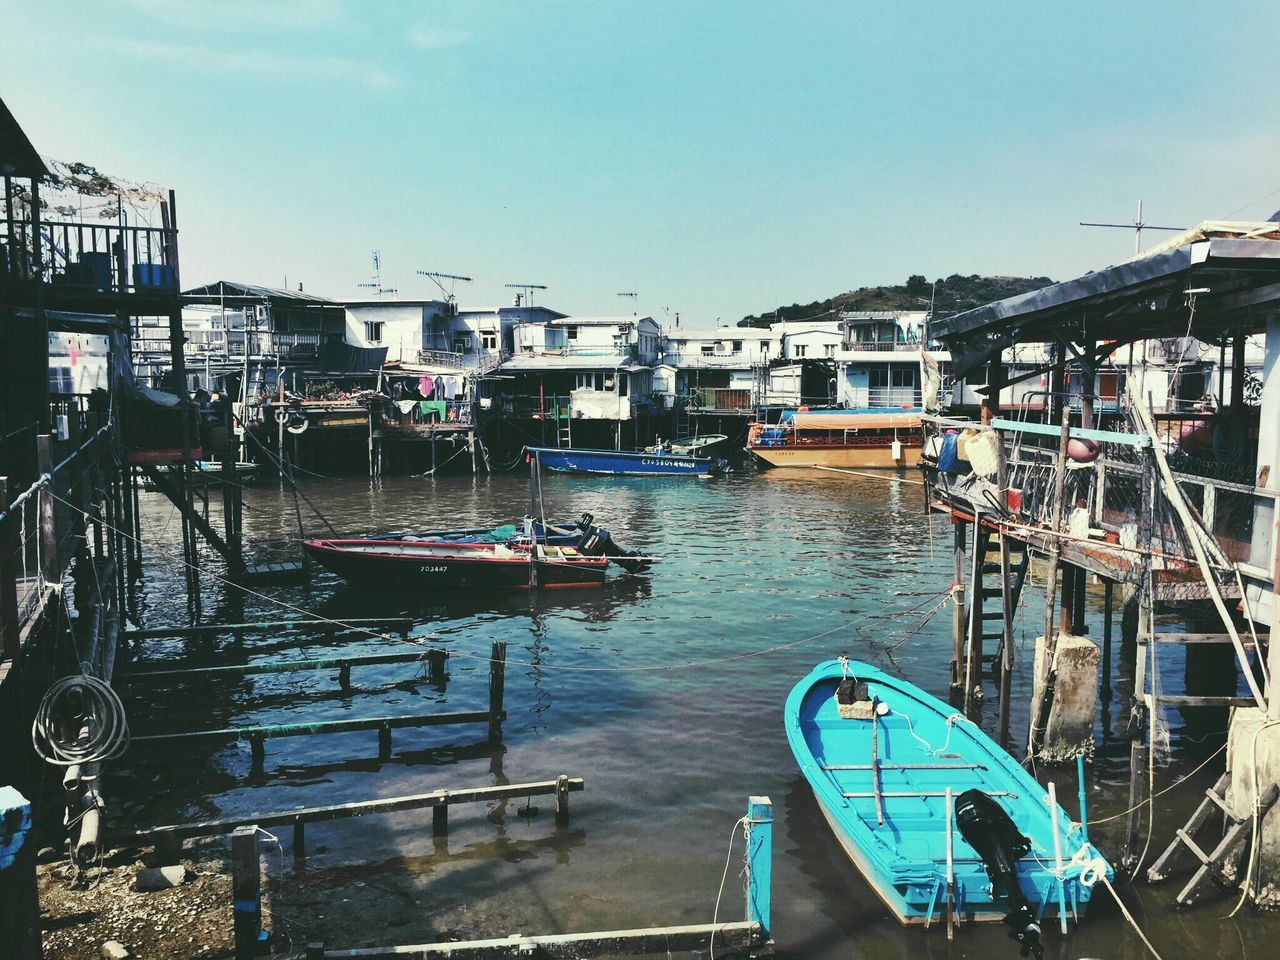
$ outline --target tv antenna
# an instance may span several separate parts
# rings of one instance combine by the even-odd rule
[[[548,289],[546,285],[529,283],[507,283],[504,287],[516,289],[523,291],[524,303],[527,306],[532,306],[533,290],[544,290]]]
[[[370,289],[375,290],[379,300],[385,294],[396,294],[399,292],[394,288],[387,288],[382,286],[381,273],[381,260],[380,251],[375,249],[372,253],[373,272],[372,277],[372,282],[368,283],[360,283],[356,286],[362,289]]]
[[[446,297],[446,302],[451,304],[456,303],[456,297],[454,293],[454,288],[457,281],[472,282],[473,278],[463,276],[431,271],[417,270],[417,274],[431,279]],[[450,280],[447,290],[441,280]]]
[[[633,308],[633,316],[638,315],[636,311],[636,305],[638,301],[638,292],[618,292],[615,296],[629,298],[632,300]]]
[[[1135,256],[1141,253],[1141,238],[1143,229],[1176,232],[1181,232],[1187,228],[1180,227],[1158,226],[1149,224],[1143,221],[1143,205],[1140,199],[1137,206],[1137,214],[1135,220],[1131,223],[1126,224],[1089,222],[1079,222],[1082,226],[1131,229],[1135,231]]]

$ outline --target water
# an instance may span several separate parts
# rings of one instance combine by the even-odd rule
[[[212,620],[287,620],[297,608],[335,618],[410,615],[416,637],[432,636],[452,651],[448,688],[437,692],[405,664],[353,668],[354,691],[342,692],[331,672],[293,673],[226,680],[192,692],[156,688],[129,703],[136,733],[484,708],[490,642],[508,642],[505,746],[492,753],[483,726],[396,731],[392,759],[379,763],[374,733],[268,740],[264,770],[253,772],[247,746],[134,755],[109,790],[147,802],[139,822],[158,823],[495,783],[550,779],[561,773],[586,778],[586,792],[572,795],[572,831],[556,838],[550,799],[453,808],[447,852],[434,846],[426,811],[309,826],[307,870],[282,874],[278,908],[295,940],[320,939],[335,947],[528,932],[561,932],[711,921],[732,828],[751,794],[769,795],[775,804],[774,929],[781,956],[811,958],[1015,955],[1000,928],[964,929],[950,948],[941,929],[903,929],[890,919],[831,836],[787,747],[780,712],[788,690],[816,662],[843,652],[899,673],[946,699],[951,608],[939,605],[951,581],[951,529],[941,517],[925,523],[918,486],[799,471],[776,471],[711,481],[547,477],[544,504],[553,518],[591,511],[626,546],[662,557],[649,575],[591,590],[430,597],[356,589],[323,574],[310,586],[268,586],[238,606],[232,592],[206,579],[205,617]],[[376,492],[364,480],[310,480],[306,492],[341,534],[485,524],[521,516],[528,498],[525,476],[386,480]],[[1248,913],[1224,922],[1231,905],[1217,894],[1189,913],[1167,911],[1178,881],[1127,889],[1126,901],[1165,958],[1260,955],[1280,924]],[[141,606],[148,625],[184,622],[178,524],[166,500],[144,494],[148,578]],[[1102,891],[1084,925],[1066,937],[1046,930],[1049,957],[1140,957],[1144,949]],[[256,560],[287,555],[297,530],[292,496],[271,485],[246,493],[245,533]],[[1128,743],[1109,737],[1091,770],[1090,818],[1121,812],[1127,804]],[[272,645],[280,656],[409,649],[395,640],[303,636],[248,639],[249,651]],[[1216,775],[1215,764],[1157,801],[1153,859]],[[1223,741],[1214,730],[1175,728],[1170,765],[1156,774],[1162,786],[1208,757]],[[1042,583],[1032,578],[1018,623],[1020,665],[1043,621]],[[719,917],[742,918],[738,838]],[[1095,827],[1094,842],[1118,860],[1124,820]],[[1018,669],[1012,730],[1024,736],[1029,678]],[[1054,771],[1063,805],[1075,813],[1075,771]],[[144,656],[178,655],[184,643],[150,644]],[[1100,593],[1090,593],[1089,624],[1101,634]],[[1117,697],[1109,728],[1123,729],[1123,698]],[[994,734],[997,709],[993,698],[981,721]],[[1171,685],[1180,683],[1179,667],[1167,665]],[[308,514],[307,533],[324,531]]]

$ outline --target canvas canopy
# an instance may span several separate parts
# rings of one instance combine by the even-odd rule
[[[890,411],[878,411],[874,412],[850,411],[797,412],[791,419],[796,430],[826,430],[841,431],[853,429],[912,429],[919,428],[921,424],[920,410],[894,412]]]

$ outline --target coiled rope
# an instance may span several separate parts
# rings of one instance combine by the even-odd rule
[[[32,726],[32,744],[37,753],[49,763],[61,766],[98,762],[119,756],[128,747],[129,733],[124,707],[119,697],[108,684],[92,676],[78,674],[64,677],[51,685],[39,705]],[[62,731],[66,729],[65,718],[74,718],[75,734],[69,739]],[[80,737],[80,731],[86,727],[88,736]]]

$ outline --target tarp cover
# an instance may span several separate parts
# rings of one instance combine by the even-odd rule
[[[853,429],[888,429],[892,428],[907,429],[919,428],[921,424],[921,416],[919,410],[895,412],[882,410],[866,411],[829,411],[796,413],[792,419],[794,426],[797,430],[836,430],[841,431]]]

